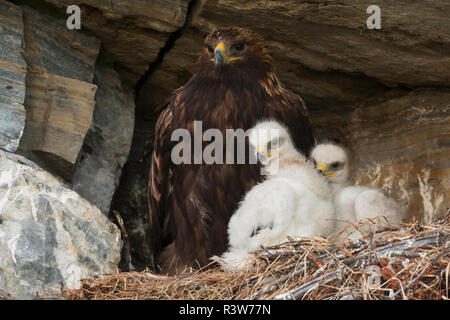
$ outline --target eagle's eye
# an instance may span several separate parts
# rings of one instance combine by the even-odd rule
[[[242,51],[244,49],[245,45],[244,43],[240,42],[234,44],[234,48],[239,51]]]
[[[210,53],[213,53],[214,52],[214,48],[212,46],[208,45],[206,45],[206,47]]]

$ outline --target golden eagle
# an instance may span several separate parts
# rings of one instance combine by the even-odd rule
[[[198,267],[207,264],[210,256],[222,254],[227,248],[227,225],[231,216],[247,191],[261,180],[259,166],[249,164],[174,164],[171,159],[172,148],[178,143],[170,138],[174,129],[185,128],[194,136],[194,121],[202,121],[202,129],[216,128],[225,134],[226,129],[241,129],[245,131],[255,125],[258,120],[269,118],[275,119],[283,123],[289,130],[297,149],[308,154],[314,142],[307,109],[304,102],[298,95],[283,87],[274,73],[271,58],[265,46],[263,38],[251,30],[235,27],[216,30],[206,37],[202,54],[199,58],[196,72],[184,86],[172,92],[161,107],[163,109],[156,123],[154,146],[149,182],[149,202],[151,231],[156,262],[163,272],[173,274],[178,273],[188,266]]]

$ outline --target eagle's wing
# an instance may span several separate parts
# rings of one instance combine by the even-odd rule
[[[167,234],[164,229],[168,227],[165,214],[165,207],[171,194],[171,189],[172,171],[169,167],[173,164],[170,160],[171,152],[171,146],[170,141],[173,123],[173,119],[172,106],[176,103],[180,88],[172,93],[158,109],[162,110],[155,127],[155,134],[150,173],[149,179],[148,196],[149,209],[150,213],[149,219],[152,242],[152,248],[155,253],[159,252],[163,241],[164,234]]]

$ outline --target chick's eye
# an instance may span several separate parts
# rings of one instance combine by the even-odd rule
[[[244,43],[239,42],[235,44],[234,45],[235,49],[239,51],[242,51],[243,50],[245,45],[244,44]]]
[[[276,139],[269,141],[269,142],[267,146],[268,150],[272,150],[277,148],[278,147],[278,143],[279,143],[278,139]]]
[[[340,163],[339,162],[335,162],[331,164],[331,168],[335,170],[339,168],[340,167]]]
[[[206,45],[206,47],[210,53],[213,53],[214,51],[213,47],[209,45]]]

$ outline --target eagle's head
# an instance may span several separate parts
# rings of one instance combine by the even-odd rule
[[[200,57],[199,62],[200,66],[209,70],[213,69],[217,72],[238,71],[244,71],[250,68],[260,70],[261,68],[266,71],[272,71],[271,58],[265,46],[264,39],[256,33],[248,29],[237,27],[230,27],[216,30],[208,35],[205,40],[203,51]]]
[[[346,150],[342,147],[333,143],[322,143],[315,146],[311,152],[311,159],[316,168],[318,172],[325,176],[330,183],[341,184],[345,184],[347,181],[349,173],[349,165],[348,156]]]

